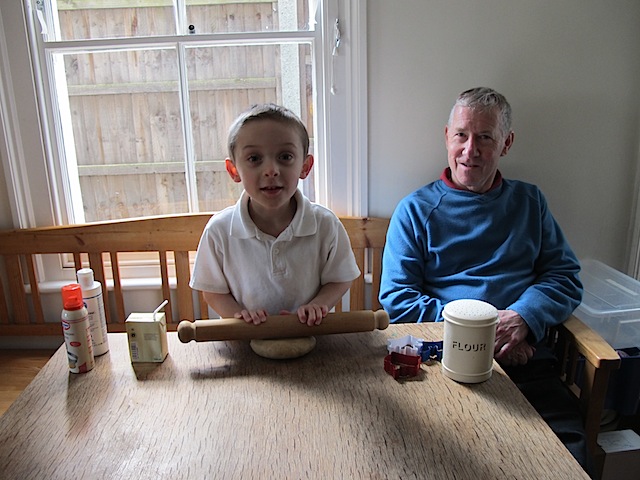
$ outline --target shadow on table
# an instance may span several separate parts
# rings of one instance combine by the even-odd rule
[[[483,384],[465,385],[447,379],[442,383],[439,363],[423,365],[419,375],[411,379],[395,380],[384,371],[383,361],[386,354],[386,337],[378,332],[320,336],[315,349],[305,356],[290,360],[271,360],[254,355],[247,342],[217,342],[207,347],[209,363],[191,369],[190,378],[197,382],[220,381],[221,388],[225,381],[248,376],[256,379],[251,385],[254,402],[259,402],[278,419],[287,418],[288,427],[299,431],[297,448],[322,451],[326,444],[316,440],[321,433],[334,439],[334,473],[354,467],[350,462],[357,462],[362,475],[376,478],[383,471],[387,477],[448,478],[502,478],[518,474],[514,465],[505,465],[496,451],[496,438],[509,438],[509,430],[536,413],[521,407],[524,398],[509,398],[499,391],[509,380],[503,372],[494,371],[493,378]],[[238,399],[238,407],[247,422],[265,423],[266,419],[254,415],[251,405],[243,399]],[[476,394],[484,398],[482,404],[489,411],[473,411],[474,404],[466,398]],[[358,451],[358,460],[346,459],[338,452],[353,452],[353,445],[367,445]],[[493,419],[499,414],[511,420],[499,425]]]

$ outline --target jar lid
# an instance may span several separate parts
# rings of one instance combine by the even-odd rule
[[[443,311],[443,317],[447,320],[457,321],[466,324],[479,324],[477,322],[484,324],[488,322],[497,321],[498,311],[493,305],[479,300],[469,299],[459,299],[446,304]]]

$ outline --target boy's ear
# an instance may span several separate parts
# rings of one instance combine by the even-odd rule
[[[299,178],[301,179],[305,179],[309,174],[311,170],[314,163],[314,160],[313,155],[309,154],[303,163],[303,167]]]
[[[228,173],[234,182],[239,183],[241,182],[241,179],[236,167],[232,160],[230,158],[226,158],[225,161],[225,166]]]

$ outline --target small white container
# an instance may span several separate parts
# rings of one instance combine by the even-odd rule
[[[488,303],[477,300],[463,299],[449,302],[443,310],[444,326],[442,369],[444,375],[456,381],[463,383],[477,383],[482,382],[490,378],[493,370],[493,358],[498,312],[496,308]]]
[[[574,312],[575,316],[595,330],[615,349],[640,347],[640,281],[633,278],[599,261],[587,259],[581,261],[582,268],[580,275],[584,288],[582,302]]]
[[[82,289],[82,296],[88,312],[93,346],[93,352],[96,357],[107,353],[109,349],[106,319],[102,289],[101,284],[94,279],[94,273],[92,269],[88,268],[83,268],[77,271],[77,279]]]
[[[168,353],[168,347],[166,325],[165,313],[159,311],[169,302],[166,300],[152,313],[131,313],[125,322],[129,345],[131,362],[133,363],[144,362],[163,362]]]

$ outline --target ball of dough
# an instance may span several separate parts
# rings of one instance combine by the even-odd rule
[[[250,341],[250,346],[257,355],[270,359],[290,359],[300,357],[308,353],[316,346],[316,338],[312,336],[310,337],[291,338],[281,339],[254,339]]]

